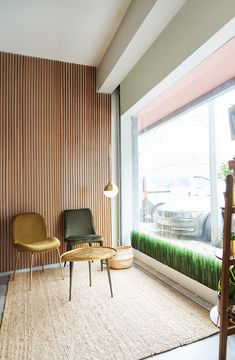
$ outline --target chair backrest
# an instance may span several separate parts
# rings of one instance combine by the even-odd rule
[[[47,231],[46,226],[44,219],[40,214],[34,213],[22,213],[14,216],[12,226],[13,224],[13,242],[14,244],[21,243],[27,244],[35,241],[39,241],[45,239],[47,235]]]
[[[66,210],[64,212],[64,235],[65,239],[66,239],[71,236],[82,235],[87,235],[96,234],[96,233],[93,216],[91,210],[88,208],[84,208],[80,209]]]

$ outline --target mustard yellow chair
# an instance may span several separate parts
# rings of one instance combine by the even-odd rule
[[[17,252],[16,254],[15,269],[14,267],[13,280],[14,280],[16,270],[19,256],[20,252],[27,252],[31,254],[30,269],[30,283],[29,290],[31,290],[32,280],[32,275],[33,257],[34,253],[41,253],[56,250],[58,254],[61,272],[63,278],[63,271],[61,265],[61,261],[59,248],[60,244],[60,240],[55,237],[47,237],[47,230],[46,225],[44,219],[40,214],[34,213],[22,213],[14,216],[12,226],[13,224],[13,245]]]

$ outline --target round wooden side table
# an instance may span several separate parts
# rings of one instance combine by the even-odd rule
[[[109,259],[116,254],[116,250],[114,248],[101,246],[99,247],[87,247],[75,249],[67,252],[61,255],[61,261],[69,262],[70,264],[70,274],[69,297],[69,301],[71,301],[72,284],[73,268],[73,263],[76,262],[87,261],[89,265],[89,284],[91,287],[91,262],[94,261],[98,260],[105,261],[106,265],[109,283],[111,295],[112,298],[114,296],[113,295],[111,279],[109,267]]]

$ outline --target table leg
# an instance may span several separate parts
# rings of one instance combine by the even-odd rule
[[[91,288],[91,261],[88,262],[89,270],[89,285]]]
[[[66,249],[67,252],[71,250],[72,250],[73,246],[73,245],[69,240],[67,243],[67,251]],[[66,267],[66,260],[64,263],[64,267]]]
[[[109,283],[111,295],[112,298],[113,296],[112,286],[110,272],[109,267],[109,263],[108,259],[105,260],[106,262],[107,271]]]
[[[69,301],[71,301],[71,296],[72,286],[72,282],[73,268],[73,262],[70,262],[70,279],[69,294]]]

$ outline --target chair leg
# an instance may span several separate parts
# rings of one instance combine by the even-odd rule
[[[88,262],[89,272],[89,285],[91,288],[91,261]],[[92,247],[92,244],[90,243],[87,244],[89,245],[87,246]]]
[[[60,253],[59,248],[57,248],[58,258],[59,258],[60,268],[63,280],[64,280],[64,276],[62,266]]]
[[[11,280],[14,280],[15,276],[15,274],[18,262],[19,256],[20,251],[19,250],[15,250],[17,251],[16,256],[15,265],[13,275],[13,279]]]
[[[32,281],[32,272],[33,258],[34,253],[31,253],[31,257],[30,268],[30,282],[29,291],[31,291]]]
[[[44,272],[44,260],[43,262],[44,258],[44,254],[42,253],[41,255],[42,267],[41,271]]]

